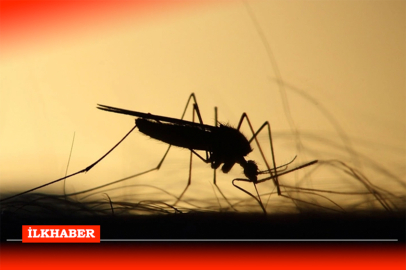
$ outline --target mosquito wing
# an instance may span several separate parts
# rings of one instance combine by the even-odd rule
[[[174,124],[190,126],[197,127],[203,129],[212,130],[218,127],[207,125],[193,122],[174,118],[156,115],[134,111],[119,108],[115,107],[98,104],[98,109],[110,112],[129,115],[138,117],[146,119],[148,119],[165,122]]]

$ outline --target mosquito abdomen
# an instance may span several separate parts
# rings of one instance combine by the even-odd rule
[[[162,123],[141,118],[136,119],[136,121],[139,131],[153,138],[172,145],[184,148],[191,149],[209,151],[213,151],[213,134],[206,130],[195,127],[185,126],[181,125],[173,124]]]

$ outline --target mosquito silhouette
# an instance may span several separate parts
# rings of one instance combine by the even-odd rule
[[[164,142],[172,146],[176,146],[188,149],[195,155],[200,158],[203,162],[211,164],[211,168],[216,169],[223,165],[221,169],[224,173],[228,173],[236,163],[240,164],[244,171],[245,176],[252,182],[257,182],[258,168],[255,162],[251,160],[247,161],[244,157],[249,154],[252,150],[250,143],[246,138],[239,130],[227,125],[220,124],[215,126],[205,125],[202,120],[198,105],[195,101],[193,108],[199,119],[200,123],[150,114],[127,110],[99,104],[97,108],[105,111],[135,116],[138,117],[135,122],[140,132],[153,138]],[[206,159],[195,151],[202,150],[206,152]],[[191,94],[190,98],[196,99],[194,94]]]
[[[191,150],[190,158],[188,183],[175,204],[181,199],[191,183],[192,157],[194,155],[204,162],[209,163],[214,171],[213,183],[217,188],[222,196],[228,201],[219,188],[216,183],[216,170],[221,166],[222,173],[228,173],[236,163],[243,167],[243,172],[247,179],[242,179],[238,178],[233,180],[233,185],[256,199],[265,212],[264,208],[257,190],[258,198],[235,184],[234,181],[243,181],[253,183],[256,190],[256,184],[272,179],[277,189],[277,194],[281,194],[278,177],[289,172],[311,165],[317,162],[316,160],[295,168],[291,170],[282,172],[278,171],[281,167],[285,167],[292,162],[276,167],[274,157],[270,125],[267,121],[255,132],[249,119],[246,113],[242,114],[237,128],[217,122],[217,108],[215,108],[215,125],[213,126],[204,124],[200,112],[196,97],[193,92],[189,97],[181,119],[173,118],[134,111],[98,104],[98,109],[110,112],[134,116],[136,117],[135,124],[140,132],[153,138],[169,144],[168,148],[162,159],[159,163],[156,169],[160,168],[171,146],[175,146]],[[273,169],[269,166],[262,149],[257,139],[257,135],[267,126],[272,155]],[[252,151],[251,143],[254,139],[267,167],[265,171],[260,171],[255,161],[251,160],[247,161],[245,157]],[[252,133],[252,138],[249,140],[239,131],[244,120],[246,120]],[[192,99],[193,101],[193,108],[192,121],[182,120]],[[258,180],[258,175],[269,174],[265,178]],[[205,158],[195,151],[205,151]],[[193,122],[196,114],[199,122]]]
[[[233,185],[253,198],[258,202],[264,212],[266,212],[256,187],[256,184],[271,180],[273,181],[276,187],[278,195],[282,195],[277,177],[316,163],[317,159],[287,171],[287,167],[292,161],[277,168],[273,148],[270,124],[266,122],[255,132],[250,121],[246,113],[242,114],[237,128],[217,122],[217,108],[215,108],[215,122],[214,126],[204,124],[200,112],[196,97],[193,92],[188,99],[182,115],[180,119],[173,118],[134,111],[98,104],[98,109],[110,112],[134,116],[137,117],[135,121],[135,126],[113,147],[105,154],[95,162],[82,170],[48,183],[1,200],[0,202],[13,198],[90,170],[110,153],[136,128],[142,133],[162,142],[169,144],[167,149],[162,158],[156,167],[139,174],[139,175],[160,169],[171,147],[174,146],[190,149],[189,174],[188,183],[183,191],[177,199],[174,205],[178,203],[187,190],[191,183],[192,167],[192,159],[193,154],[206,163],[210,163],[211,167],[214,171],[213,182],[224,199],[232,206],[216,184],[216,170],[222,165],[221,169],[223,173],[228,173],[236,163],[243,167],[243,172],[246,178],[237,178],[232,181]],[[257,139],[258,134],[266,127],[267,128],[270,145],[270,150],[272,154],[272,168],[270,167],[261,147]],[[252,151],[251,144],[254,140],[266,166],[266,170],[260,171],[255,161],[251,160],[247,161],[245,157]],[[253,195],[236,184],[234,184],[239,181],[254,183],[257,196]],[[249,140],[239,131],[245,119],[253,135]],[[193,99],[193,105],[192,121],[183,120],[187,110]],[[205,157],[204,157],[195,151],[205,151]],[[266,175],[263,179],[258,179],[258,175]],[[194,122],[196,115],[199,122]]]

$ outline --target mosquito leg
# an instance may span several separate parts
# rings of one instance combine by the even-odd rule
[[[81,173],[85,173],[90,170],[110,153],[120,144],[123,142],[126,137],[130,135],[130,133],[136,128],[136,124],[122,139],[105,154],[95,162],[84,169],[71,174],[53,181],[31,189],[14,195],[0,200],[0,202],[2,202],[25,194],[36,190],[41,188],[55,183],[66,179]]]
[[[278,195],[281,195],[280,186],[279,187],[278,176],[276,170],[276,165],[274,152],[273,147],[271,131],[270,125],[267,121],[255,132],[249,119],[246,113],[243,113],[240,119],[237,129],[239,130],[244,120],[245,119],[250,129],[252,136],[249,141],[250,145],[253,140],[254,140],[266,165],[267,169],[271,176],[270,177],[274,182],[275,187],[276,185]],[[239,179],[235,179],[233,182],[233,185],[244,192],[248,194],[252,197],[258,202],[265,214],[266,214],[265,208],[262,202],[256,186],[256,182],[247,179],[245,180]],[[271,151],[272,155],[273,169],[271,169],[260,145],[257,138],[258,134],[266,127],[267,127],[270,144]],[[257,198],[249,192],[238,186],[234,182],[235,181],[243,181],[252,182],[254,186],[257,196]]]
[[[270,173],[275,185],[276,186],[278,195],[281,195],[280,187],[279,185],[278,176],[276,172],[276,165],[274,152],[273,145],[271,129],[269,122],[267,121],[255,132],[249,119],[246,113],[243,113],[240,119],[237,129],[239,130],[245,118],[253,135],[249,142],[250,144],[254,139],[267,168],[267,169]],[[257,139],[257,135],[266,127],[267,127],[268,135],[270,143],[270,148],[272,155],[272,157],[273,169],[271,169],[260,145]]]
[[[189,166],[188,182],[185,188],[176,201],[174,205],[175,206],[181,199],[191,184],[192,174],[192,162],[193,154],[194,154],[206,163],[210,163],[210,159],[209,152],[206,151],[206,159],[205,159],[198,154],[198,153],[191,149],[190,155]],[[200,124],[204,124],[201,115],[199,107],[194,94],[192,93],[193,94],[189,97],[188,104],[192,97],[194,102],[193,105],[192,122],[196,121],[195,120],[195,115],[196,115]],[[228,200],[217,185],[216,182],[216,169],[214,169],[214,175],[213,182],[219,192],[229,205],[235,210],[235,209]],[[215,126],[217,126],[217,108],[215,108]],[[185,114],[186,109],[186,107],[184,112]]]
[[[199,119],[201,120],[200,111],[198,109],[196,97],[194,93],[191,93],[191,94],[188,99],[185,107],[181,117],[180,119],[181,119],[182,121],[191,102],[193,99],[193,108],[194,106],[193,112],[197,107],[198,115]],[[171,147],[171,145],[169,145],[163,156],[160,161],[156,167],[150,170],[151,171],[160,169]],[[193,114],[193,120],[194,118],[194,113]],[[201,121],[201,125],[203,122]]]
[[[219,187],[216,182],[216,174],[217,168],[213,168],[213,183],[215,187],[216,187],[218,191],[228,204],[233,210],[238,211],[234,207],[228,200]],[[216,106],[214,109],[215,113],[214,122],[214,126],[217,127],[218,125],[218,109]]]
[[[256,189],[256,184],[259,183],[264,182],[267,180],[272,179],[277,189],[277,194],[280,196],[288,197],[281,194],[281,191],[278,179],[278,177],[285,174],[308,166],[317,163],[317,160],[308,163],[292,169],[281,173],[278,173],[276,165],[274,152],[273,148],[272,135],[270,126],[269,122],[265,122],[253,135],[253,137],[249,140],[250,144],[255,138],[256,143],[265,162],[269,173],[270,173],[270,176],[260,180],[257,180],[254,184]],[[259,143],[257,139],[257,135],[266,127],[267,127],[270,144],[271,151],[272,155],[273,169],[270,169],[266,159],[264,156],[263,152]],[[240,121],[241,124],[244,116],[247,120],[252,132],[252,126],[249,120],[247,115],[244,113]],[[296,200],[292,200],[293,203],[296,204]],[[258,200],[261,200],[260,196]],[[258,196],[260,195],[257,192]]]
[[[188,180],[187,184],[185,188],[177,199],[173,206],[175,206],[181,199],[191,184],[192,168],[192,162],[193,154],[197,155],[200,159],[207,163],[208,163],[209,157],[208,158],[208,153],[206,151],[206,160],[201,157],[198,153],[191,149],[190,153],[189,166]],[[203,122],[197,102],[195,95],[192,93],[189,98],[185,109],[182,115],[182,120],[184,116],[190,101],[193,97],[193,101],[192,122],[196,121],[195,120],[195,113],[197,116],[200,124],[203,124]],[[169,151],[170,146],[169,146],[167,151]]]
[[[196,97],[193,92],[189,97],[180,119],[183,120],[184,117],[188,109],[190,104],[193,103],[193,111],[192,113],[193,123],[195,118],[195,114],[197,115],[199,120],[200,124],[203,124],[202,117],[201,118],[199,107],[198,108]],[[195,154],[205,162],[208,163],[210,159],[206,151],[206,159],[204,159],[193,150],[190,155],[189,174],[188,181],[187,185],[181,194],[176,200],[175,205],[178,203],[188,188],[191,182],[192,158],[192,154]],[[111,112],[122,113],[139,117],[143,117],[144,113],[135,112],[103,105],[99,105],[99,109],[105,110]],[[136,174],[134,177],[148,173],[160,169],[168,154],[171,147],[171,145],[169,145],[160,161],[159,162],[156,167],[152,168],[141,173]],[[128,178],[118,180],[121,181]],[[160,117],[161,119],[166,117]],[[175,120],[174,118],[170,120]],[[158,121],[160,120],[155,120]],[[114,182],[115,183],[118,181]]]
[[[191,102],[192,98],[195,105],[196,104],[197,104],[196,98],[194,93],[192,93],[189,97],[188,99],[185,107],[184,110],[180,119],[183,120],[183,119],[185,115],[190,102]],[[169,145],[165,153],[155,169],[158,170],[159,170],[163,163],[166,158],[167,155],[171,147],[171,145]],[[201,119],[201,115],[199,118]],[[200,113],[199,114],[200,116]]]

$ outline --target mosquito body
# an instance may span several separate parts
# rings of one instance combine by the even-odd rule
[[[245,175],[251,182],[256,182],[259,171],[255,162],[251,160],[247,161],[245,158],[252,150],[250,143],[246,137],[238,130],[230,126],[221,124],[217,126],[212,126],[194,122],[133,111],[118,108],[104,105],[99,105],[98,109],[116,113],[130,115],[138,117],[135,122],[140,132],[153,138],[174,146],[185,148],[190,150],[202,160],[207,163],[210,163],[213,169],[217,169],[223,164],[221,169],[223,173],[228,173],[237,162],[244,170]],[[194,151],[199,150],[206,151],[206,159]]]
[[[234,186],[249,195],[257,201],[265,213],[267,213],[256,188],[256,184],[272,180],[274,183],[278,194],[281,195],[281,192],[278,180],[278,176],[285,174],[316,163],[318,161],[313,161],[289,170],[285,170],[291,162],[278,167],[276,165],[273,148],[270,124],[266,122],[255,132],[250,121],[246,113],[243,113],[238,124],[237,128],[222,124],[217,123],[217,108],[215,108],[215,125],[211,126],[203,123],[196,97],[193,92],[189,97],[181,119],[173,118],[134,111],[98,104],[97,108],[105,111],[134,116],[136,117],[134,129],[136,126],[140,132],[153,138],[169,144],[169,147],[161,160],[153,170],[158,170],[164,161],[171,146],[175,146],[191,150],[189,166],[189,178],[186,187],[178,198],[175,204],[181,199],[191,183],[192,158],[193,154],[206,163],[210,163],[211,167],[214,171],[213,183],[219,192],[232,208],[232,204],[227,199],[216,184],[216,169],[222,165],[221,169],[223,173],[227,173],[232,169],[235,164],[239,164],[243,169],[246,178],[236,178],[231,182]],[[257,136],[264,129],[268,132],[270,148],[272,155],[272,167],[269,165],[264,153],[258,141]],[[257,165],[254,161],[244,159],[252,150],[251,143],[255,142],[266,166],[266,170],[260,171]],[[253,183],[257,196],[253,195],[236,184],[237,181]],[[246,121],[253,136],[249,140],[239,131],[244,121]],[[182,120],[185,114],[189,105],[193,99],[193,121]],[[206,151],[205,159],[195,151]],[[197,115],[199,122],[194,122],[195,115]],[[267,175],[261,179],[258,179],[258,175]]]

